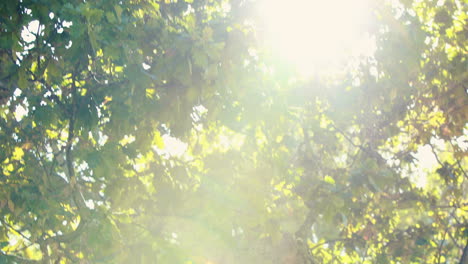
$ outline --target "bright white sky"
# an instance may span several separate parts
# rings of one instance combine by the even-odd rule
[[[302,75],[310,76],[320,69],[328,68],[332,70],[337,68],[348,58],[363,55],[372,55],[375,48],[374,42],[371,37],[366,34],[365,29],[370,17],[370,9],[366,0],[262,0],[258,10],[265,27],[267,45],[271,45],[274,52],[294,65]]]
[[[432,151],[432,149],[430,145],[427,144],[419,147],[417,152],[413,155],[418,161],[414,164],[415,169],[413,173],[410,177],[416,185],[418,187],[424,187],[427,183],[427,175],[435,170],[433,169],[441,167]],[[453,140],[452,143],[456,145],[465,151],[468,151],[468,132],[465,128],[465,134]],[[439,155],[444,156],[440,154],[447,150],[447,146],[444,141],[440,139],[432,138],[431,143],[435,148]]]

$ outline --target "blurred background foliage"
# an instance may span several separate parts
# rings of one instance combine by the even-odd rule
[[[461,263],[468,264],[468,182],[467,3],[459,0],[434,1],[426,0],[374,1],[371,6],[372,20],[368,32],[375,40],[375,53],[331,74],[316,74],[304,79],[262,41],[255,10],[256,2],[247,0],[140,0],[118,1],[6,0],[0,4],[0,263]]]

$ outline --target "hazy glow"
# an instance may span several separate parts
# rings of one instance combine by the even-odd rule
[[[296,66],[301,73],[310,74],[319,69],[328,68],[335,68],[341,64],[343,60],[362,55],[371,55],[374,50],[372,38],[366,35],[364,28],[370,17],[370,13],[367,2],[363,0],[291,0],[287,1],[279,0],[262,0],[259,11],[264,28],[267,45],[271,45],[276,53]]]
[[[421,188],[425,187],[428,182],[428,174],[434,171],[437,166],[440,166],[435,155],[434,154],[430,145],[427,144],[419,147],[417,151],[413,156],[416,158],[415,171],[410,177],[417,187]],[[446,151],[446,146],[444,140],[432,138],[431,143],[437,150],[442,151]]]
[[[161,154],[172,157],[181,157],[186,151],[188,147],[187,143],[183,142],[177,138],[171,136],[165,133],[162,137],[165,146],[163,150],[158,150],[158,153]]]

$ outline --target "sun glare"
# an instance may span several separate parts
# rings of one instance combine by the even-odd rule
[[[259,7],[259,12],[266,45],[270,46],[275,54],[293,64],[299,72],[305,75],[311,75],[323,70],[331,70],[340,68],[344,61],[361,56],[370,56],[373,52],[373,42],[371,37],[367,34],[365,29],[370,17],[370,12],[366,0],[291,0],[287,1],[279,0],[261,0]]]

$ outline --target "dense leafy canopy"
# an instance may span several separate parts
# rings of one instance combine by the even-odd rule
[[[170,1],[144,0],[117,1],[7,0],[0,3],[0,263],[313,263],[468,263],[468,158],[467,154],[468,86],[468,11],[466,3],[458,0],[434,1],[373,1],[373,26],[366,30],[376,38],[375,54],[334,73],[301,80],[288,63],[263,46],[256,22],[255,1],[187,0]]]

